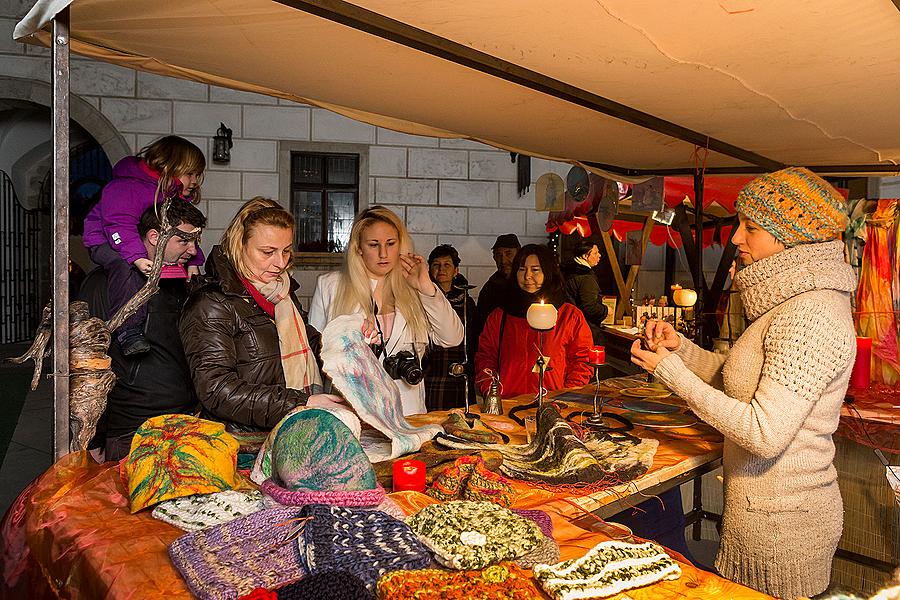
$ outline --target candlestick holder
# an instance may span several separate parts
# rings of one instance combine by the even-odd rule
[[[612,433],[622,433],[633,429],[633,423],[625,417],[612,413],[603,415],[603,407],[605,403],[605,398],[601,396],[600,391],[601,384],[600,375],[601,367],[605,366],[605,363],[588,362],[587,365],[594,369],[595,388],[593,399],[593,412],[587,419],[582,422],[583,425],[602,436],[608,436]],[[617,421],[622,425],[618,427],[614,427],[607,424],[608,420]]]
[[[553,329],[557,322],[558,312],[554,304],[545,304],[542,299],[540,302],[531,304],[526,313],[526,321],[531,328],[538,332],[538,356],[535,363],[538,373],[538,390],[534,401],[526,405],[517,406],[509,411],[509,417],[519,424],[524,426],[524,420],[513,415],[515,413],[532,408],[540,408],[547,393],[544,387],[544,376],[546,371],[553,370],[547,364],[543,354],[543,345],[544,333]]]

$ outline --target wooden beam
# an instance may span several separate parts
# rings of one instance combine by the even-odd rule
[[[651,233],[655,224],[651,217],[647,217],[645,221],[642,233],[641,250],[642,259],[646,251],[649,242]],[[634,287],[638,273],[640,269],[640,265],[631,265],[625,285],[626,289],[630,290]],[[631,307],[629,302],[628,311],[631,315]]]
[[[619,321],[621,320],[626,311],[631,315],[630,304],[630,289],[626,288],[621,269],[609,232],[601,232],[606,257],[609,262],[619,294],[619,301],[617,302],[614,320]]]

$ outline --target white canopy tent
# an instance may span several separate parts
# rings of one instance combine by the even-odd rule
[[[65,260],[67,253],[68,51],[137,69],[309,103],[358,120],[412,134],[468,138],[524,154],[579,163],[622,180],[657,174],[693,173],[700,165],[709,173],[750,173],[803,164],[823,174],[897,174],[900,165],[900,12],[891,0],[566,0],[551,3],[534,0],[358,0],[353,4],[339,0],[39,0],[15,29],[15,39],[53,47],[54,65],[56,163],[55,168],[55,379],[57,454],[67,449],[67,303]]]

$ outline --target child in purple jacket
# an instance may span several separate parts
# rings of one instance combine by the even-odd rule
[[[166,199],[177,197],[196,204],[200,198],[200,187],[206,163],[203,153],[196,145],[179,136],[166,136],[145,147],[135,156],[125,157],[115,165],[112,180],[104,188],[100,199],[85,219],[83,240],[92,260],[106,270],[108,279],[108,293],[110,316],[116,313],[145,283],[152,266],[137,229],[141,214],[154,204],[161,208]],[[125,355],[141,354],[151,349],[143,334],[147,311],[143,308],[125,322],[115,335]],[[188,277],[198,273],[204,258],[198,247],[198,254],[187,264]]]

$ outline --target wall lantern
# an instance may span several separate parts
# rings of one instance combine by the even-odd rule
[[[224,123],[221,123],[213,139],[213,154],[212,159],[214,163],[225,164],[230,163],[230,150],[233,146],[232,135],[232,129],[228,128]]]

